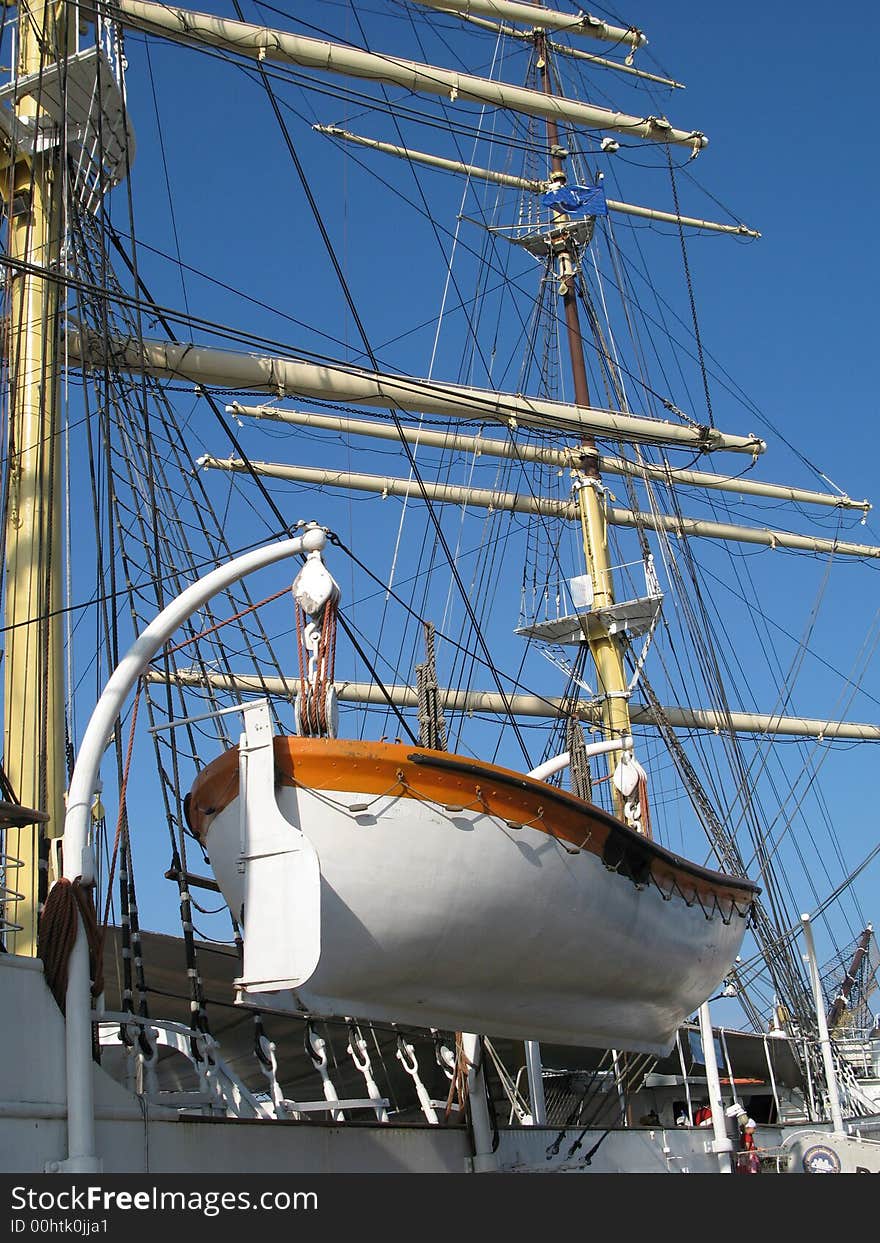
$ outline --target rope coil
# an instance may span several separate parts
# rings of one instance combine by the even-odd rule
[[[103,990],[103,944],[91,885],[84,884],[81,875],[72,881],[62,876],[49,891],[40,919],[38,942],[38,955],[43,962],[45,978],[62,1013],[65,1014],[69,962],[76,938],[78,917],[82,918],[89,950],[89,968],[92,997],[98,997]]]

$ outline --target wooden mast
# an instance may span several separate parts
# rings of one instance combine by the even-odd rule
[[[614,604],[614,587],[608,547],[608,527],[605,515],[605,495],[599,468],[599,456],[594,436],[585,434],[581,442],[581,465],[573,473],[587,568],[592,584],[594,610]],[[622,739],[630,734],[629,696],[621,648],[616,638],[605,633],[591,633],[588,640],[596,671],[603,727],[608,739]],[[562,300],[574,387],[574,397],[576,405],[589,407],[591,403],[577,300],[576,284],[578,259],[575,243],[563,234],[557,253],[560,295]],[[558,184],[564,184],[563,149],[556,120],[551,117],[546,122],[552,172]],[[553,93],[549,70],[547,36],[543,31],[535,31],[535,41],[543,91],[549,96]],[[621,757],[621,750],[608,754],[609,772],[613,774]],[[614,795],[617,815],[623,815],[623,798],[616,789]],[[554,223],[564,223],[568,218],[564,213],[554,213]]]
[[[2,185],[8,219],[9,280],[8,285],[9,448],[9,484],[6,510],[4,768],[20,804],[49,813],[47,830],[31,826],[6,830],[6,853],[22,864],[9,875],[21,896],[8,915],[21,930],[7,935],[7,949],[20,955],[35,956],[38,910],[49,877],[44,835],[58,836],[63,830],[66,777],[61,626],[61,460],[58,420],[59,378],[57,356],[58,284],[41,273],[55,270],[60,253],[61,217],[60,146],[51,144],[41,153],[26,142],[43,118],[36,93],[23,95],[16,102],[16,141]],[[65,54],[69,43],[67,3],[22,0],[19,8],[17,77],[41,74]]]

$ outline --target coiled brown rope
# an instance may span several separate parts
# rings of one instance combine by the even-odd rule
[[[69,963],[76,937],[78,916],[82,917],[89,950],[89,966],[92,996],[97,998],[103,990],[103,948],[91,886],[84,885],[80,876],[72,881],[61,877],[50,890],[43,908],[39,924],[38,955],[43,962],[45,978],[62,1013],[65,1013]]]

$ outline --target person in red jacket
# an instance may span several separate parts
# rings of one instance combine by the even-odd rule
[[[756,1124],[752,1118],[740,1118],[742,1128],[740,1150],[737,1166],[738,1172],[749,1173],[760,1173],[760,1158],[758,1153],[754,1135]]]

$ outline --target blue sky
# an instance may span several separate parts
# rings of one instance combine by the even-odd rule
[[[854,25],[856,39],[828,38],[826,9],[812,2],[779,12],[673,2],[622,15],[645,29],[650,42],[635,62],[655,71],[657,63],[688,87],[657,102],[674,124],[705,131],[710,147],[677,176],[681,207],[689,215],[726,218],[689,176],[764,237],[754,244],[718,237],[689,237],[687,245],[700,331],[714,377],[709,380],[716,422],[724,430],[759,433],[771,446],[758,471],[766,479],[824,487],[786,443],[853,497],[876,499],[875,396],[871,379],[876,321],[869,303],[877,283],[875,103],[877,14],[868,8]],[[355,357],[360,346],[259,83],[214,60],[155,43],[146,62],[140,38],[128,36],[128,90],[139,150],[132,176],[139,230],[145,242],[172,255],[179,243],[185,262],[232,287],[230,293],[188,274],[185,295],[193,313],[302,347]],[[384,365],[427,373],[433,331],[426,325],[442,289],[442,272],[430,260],[437,242],[424,220],[407,223],[403,200],[377,186],[377,174],[406,196],[414,194],[406,167],[352,159],[309,131],[309,101],[295,89],[283,90],[291,134],[369,335]],[[868,790],[876,768],[876,748],[863,747],[836,755],[823,769],[826,803],[845,852],[817,893],[865,856],[879,838]],[[836,566],[809,644],[838,670],[846,673],[878,610],[876,567]],[[763,601],[791,634],[802,635],[824,581],[824,565],[762,552],[750,561]],[[387,567],[386,528],[373,533],[361,519],[376,508],[348,510],[327,495],[286,501],[299,515],[331,522],[364,559]],[[670,209],[668,177],[655,156],[624,150],[613,168],[631,201]],[[401,9],[376,3],[361,10],[372,44],[394,54],[419,56],[413,29]],[[790,710],[809,715],[832,714],[839,680],[808,656]],[[646,239],[656,280],[690,326],[676,236]],[[184,293],[175,267],[141,251],[142,270],[159,303],[180,307]],[[453,179],[431,174],[423,181],[433,212],[451,234],[461,193]],[[379,123],[352,104],[328,99],[317,103],[315,117],[375,134]],[[141,898],[145,926],[170,928],[171,889],[143,880]],[[358,42],[360,33],[342,5],[323,2],[307,13],[312,25]],[[253,457],[292,458],[291,445],[246,427],[241,433]],[[876,663],[849,716],[878,720]],[[219,432],[192,404],[202,451],[227,453]],[[860,910],[876,917],[877,863],[859,883]],[[748,677],[756,634],[745,630],[733,645]],[[835,916],[838,944],[859,930],[856,909]],[[252,4],[245,17],[294,29],[294,23]],[[848,538],[880,543],[877,520],[871,517]],[[168,865],[159,844],[142,846],[145,866]],[[618,80],[596,75],[597,103],[618,90]],[[807,530],[802,516],[776,512],[766,520]],[[126,228],[125,190],[116,193],[115,221]],[[154,97],[161,117],[164,149],[155,148]],[[449,48],[458,50],[462,33],[445,18]],[[452,343],[443,338],[438,366],[452,366]],[[724,559],[707,550],[704,565],[721,571]],[[794,660],[794,648],[780,638],[780,661]],[[748,401],[724,383],[719,367],[737,382]],[[244,301],[242,293],[277,308],[274,314]],[[701,391],[692,374],[687,393],[699,403]],[[481,37],[477,59],[488,57],[492,45]],[[442,44],[433,44],[434,63],[445,64]],[[176,186],[170,212],[165,170]],[[210,484],[222,498],[226,482],[212,477]]]

